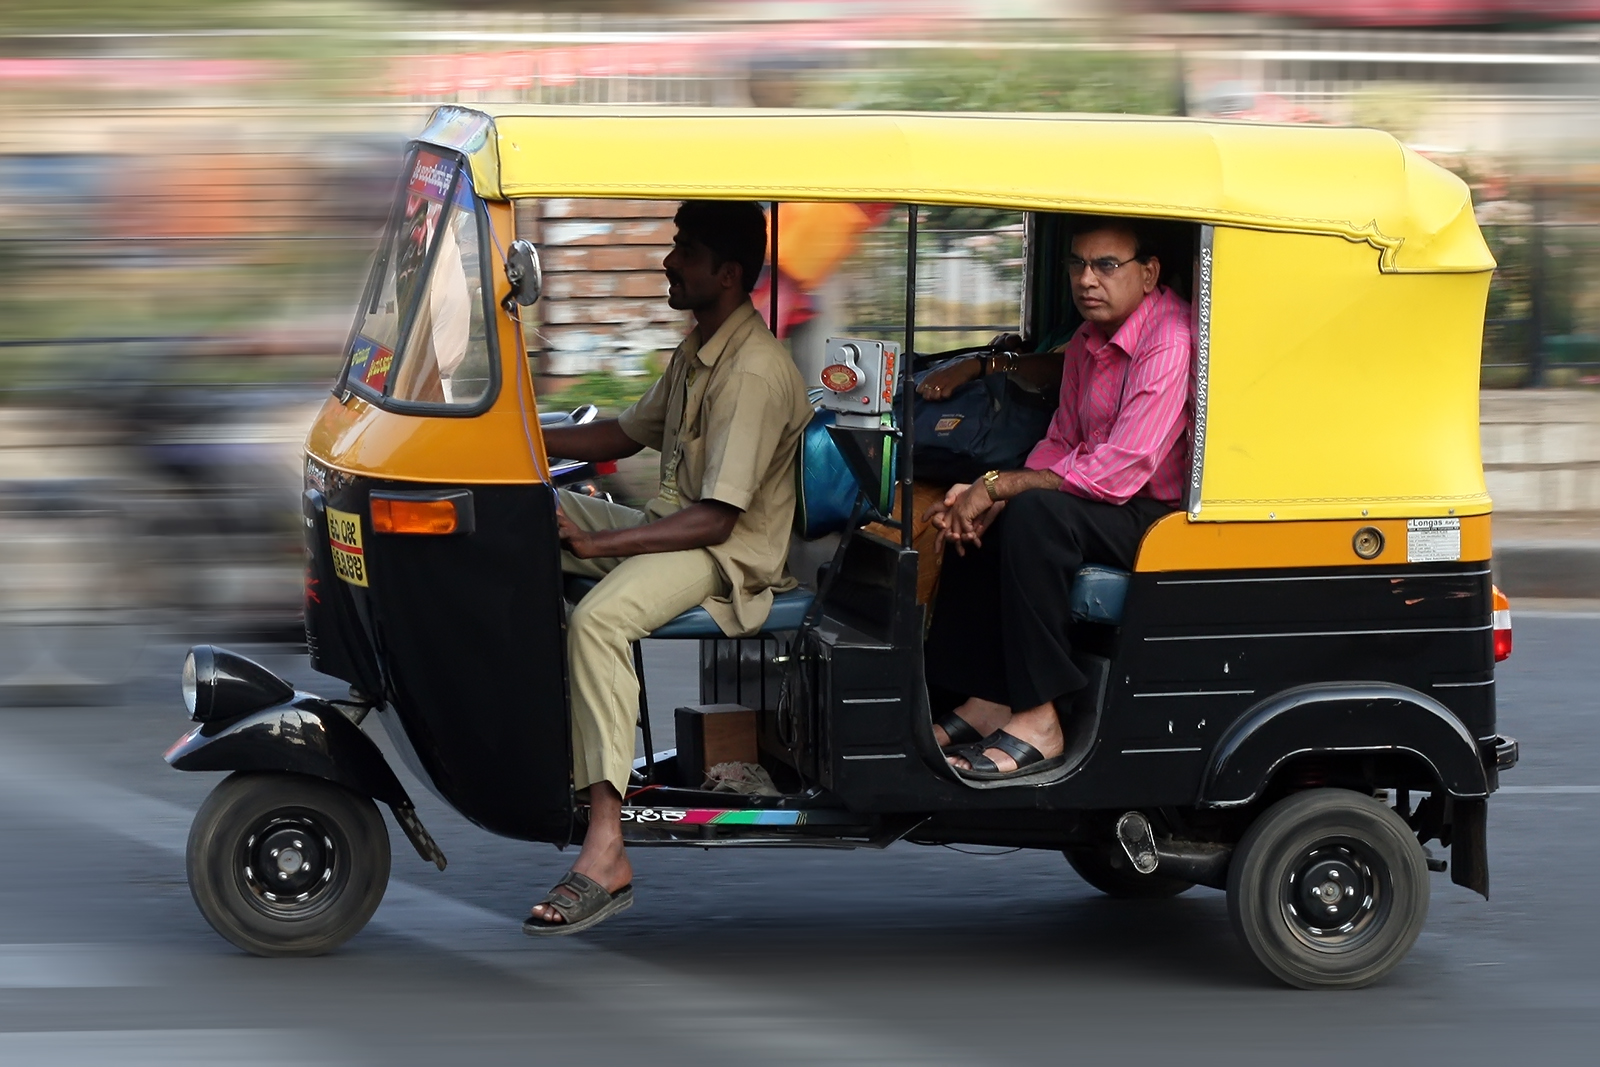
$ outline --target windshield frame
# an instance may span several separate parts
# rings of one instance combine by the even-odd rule
[[[342,399],[354,395],[385,410],[401,414],[450,417],[475,417],[490,409],[498,397],[502,378],[498,309],[494,300],[494,260],[487,250],[498,247],[489,221],[486,202],[472,187],[468,159],[460,152],[422,141],[413,141],[408,147],[391,211],[343,352],[343,363],[333,393]],[[456,171],[441,205],[440,224],[428,251],[422,271],[430,286],[441,246],[448,228],[444,223],[448,214],[459,207],[458,199],[464,190],[469,199],[479,247],[479,265],[489,379],[484,395],[471,403],[458,404],[398,399],[390,394],[399,368],[407,357],[413,329],[428,287],[419,288],[419,298],[402,314],[394,350],[396,362],[386,378],[381,393],[360,380],[353,380],[350,373],[354,350],[372,303],[383,291],[398,230],[403,221],[410,183],[406,179],[424,150],[453,162]]]

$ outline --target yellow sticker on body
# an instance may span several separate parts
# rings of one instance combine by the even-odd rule
[[[339,578],[351,584],[366,587],[368,583],[361,532],[360,515],[327,508],[328,531],[335,572]]]

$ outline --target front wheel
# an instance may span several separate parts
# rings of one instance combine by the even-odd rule
[[[1400,963],[1419,935],[1428,911],[1429,887],[1424,852],[1405,822],[1392,810],[1372,798],[1343,789],[1316,789],[1292,795],[1271,807],[1253,823],[1237,847],[1229,871],[1227,898],[1234,929],[1265,967],[1284,982],[1302,988],[1360,988],[1380,979]]]
[[[236,772],[221,782],[201,805],[189,833],[186,871],[191,892],[203,916],[218,933],[238,947],[261,957],[316,956],[338,947],[363,928],[382,900],[390,872],[389,836],[382,817],[372,800],[328,781],[291,773]]]

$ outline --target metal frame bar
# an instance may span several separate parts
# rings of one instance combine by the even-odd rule
[[[906,303],[904,341],[901,359],[901,382],[897,476],[900,488],[900,529],[902,549],[911,549],[913,541],[913,515],[912,452],[914,445],[914,396],[909,369],[914,356],[916,308],[918,205],[907,203]]]
[[[633,641],[632,646],[632,656],[639,689],[638,706],[638,722],[641,730],[644,753],[646,783],[652,785],[657,784],[655,757],[645,677],[645,670],[641,641]]]
[[[779,202],[771,201],[770,226],[771,230],[769,280],[769,327],[774,336],[778,337],[779,277],[778,244],[779,240]]]
[[[1195,355],[1194,407],[1192,424],[1190,476],[1185,507],[1192,521],[1201,511],[1209,386],[1209,371],[1211,340],[1210,327],[1214,265],[1214,226],[1202,225],[1195,282],[1195,299],[1193,304]]]

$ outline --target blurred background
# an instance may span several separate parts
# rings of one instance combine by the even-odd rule
[[[503,101],[1137,113],[1379,126],[1464,177],[1499,263],[1483,352],[1485,455],[1497,504],[1497,539],[1514,569],[1519,543],[1589,551],[1600,487],[1600,0],[951,0],[819,2],[428,2],[180,0],[7,0],[0,7],[0,702],[80,701],[113,692],[153,635],[296,637],[301,584],[297,504],[300,439],[331,381],[406,141],[437,103]],[[591,401],[613,411],[641,392],[684,324],[662,301],[656,267],[671,233],[657,205],[639,204],[636,220],[599,219],[580,201],[528,205],[519,223],[545,246],[552,285],[528,323],[528,349],[547,410]],[[1022,218],[934,209],[919,276],[930,318],[921,348],[954,347],[1017,326]],[[901,219],[864,229],[847,259],[799,296],[814,332],[868,331],[896,320]],[[1537,595],[1544,555],[1511,589]]]

